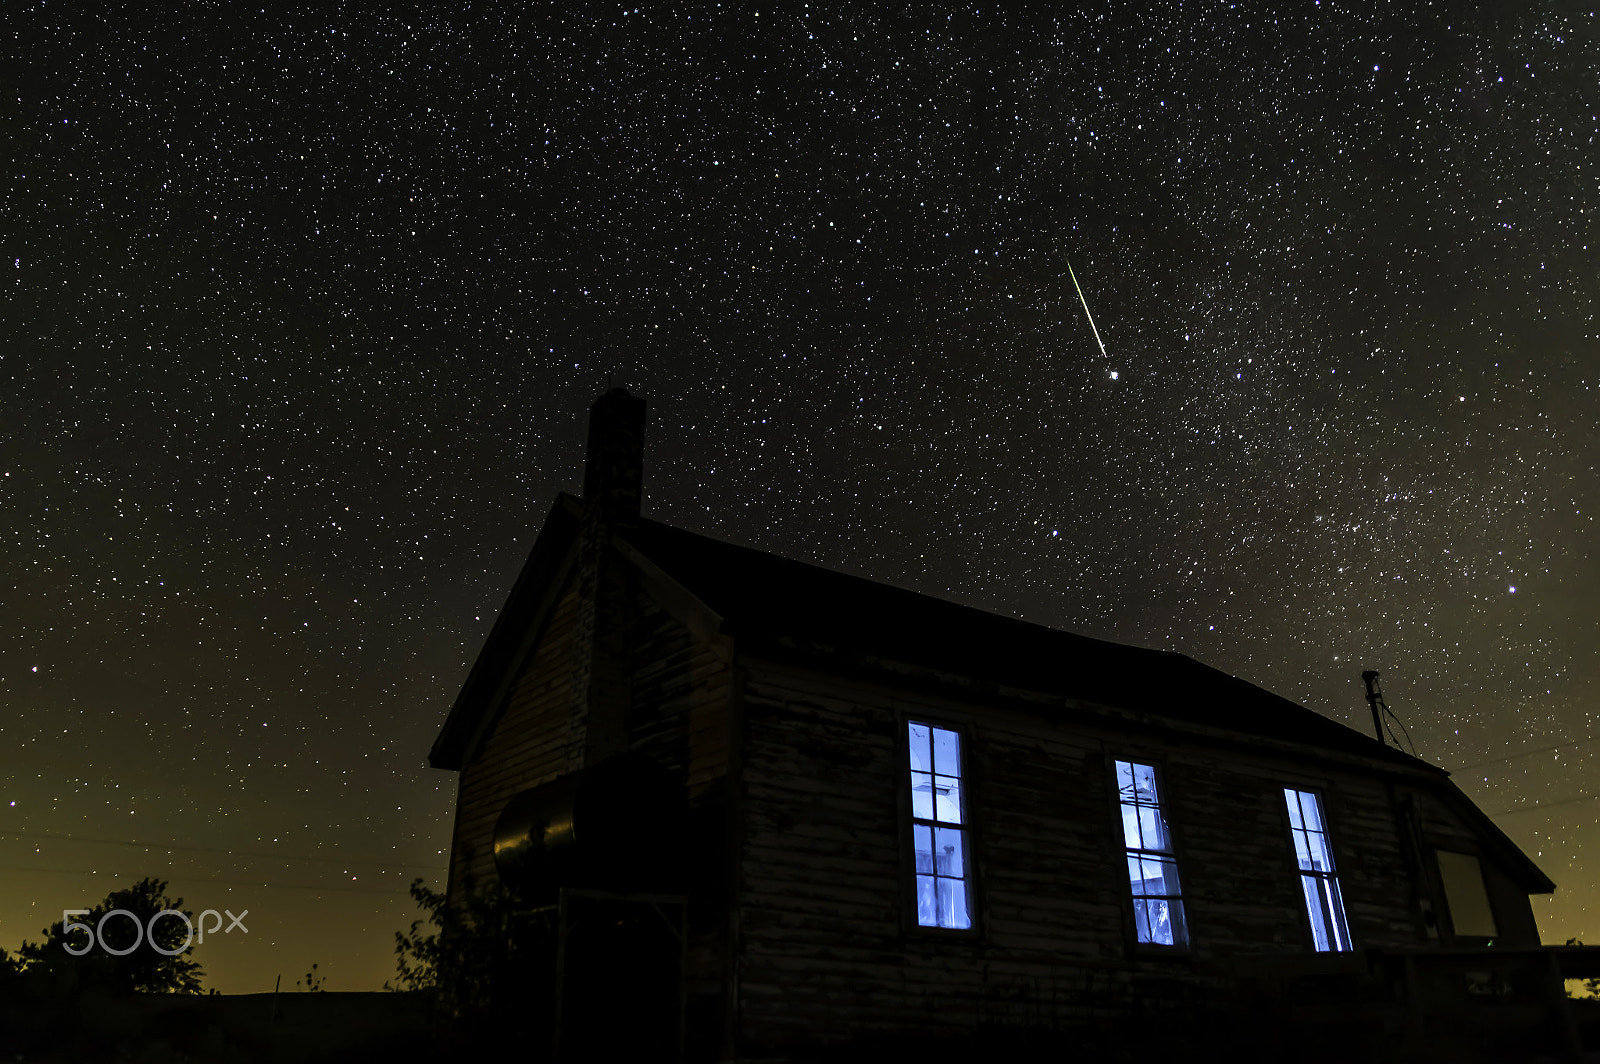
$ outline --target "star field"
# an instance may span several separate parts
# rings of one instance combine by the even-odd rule
[[[1535,905],[1546,941],[1600,937],[1597,854],[1600,568],[1596,568],[1600,87],[1596,13],[1547,2],[1499,16],[1435,2],[1382,8],[1307,0],[1272,14],[1250,5],[1153,3],[1035,16],[917,3],[888,14],[810,5],[713,4],[532,13],[422,4],[396,14],[356,5],[90,13],[49,2],[22,9],[0,95],[12,166],[5,188],[0,365],[0,706],[0,947],[131,879],[159,874],[194,908],[250,908],[250,935],[197,953],[220,990],[258,991],[319,961],[332,989],[372,989],[392,973],[392,932],[413,919],[405,883],[444,874],[455,782],[424,756],[557,491],[578,491],[587,404],[610,382],[650,398],[645,511],[679,526],[1061,628],[1185,652],[1366,731],[1360,671],[1375,668],[1419,755],[1443,766],[1559,884]]]

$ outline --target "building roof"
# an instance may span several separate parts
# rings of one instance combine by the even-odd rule
[[[1447,772],[1278,695],[1179,653],[1114,643],[1050,628],[704,536],[642,517],[624,533],[628,546],[713,612],[716,634],[730,636],[741,654],[800,658],[813,665],[905,675],[908,668],[974,686],[1060,696],[1065,704],[1109,707],[1245,738],[1260,738],[1387,764],[1408,775],[1430,777],[1447,799],[1478,822],[1536,892],[1554,889],[1547,877],[1449,781]],[[434,745],[430,759],[436,767],[460,769],[491,724],[521,662],[531,650],[576,557],[583,502],[563,494],[554,505],[532,553]]]
[[[724,618],[723,630],[748,648],[821,650],[836,657],[904,663],[993,684],[1333,750],[1439,771],[1421,761],[1269,691],[1181,654],[1100,640],[1028,622],[710,538],[645,519],[629,537],[639,550]]]

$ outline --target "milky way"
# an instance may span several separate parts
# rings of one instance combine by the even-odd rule
[[[1547,941],[1600,934],[1595,922],[1597,635],[1597,164],[1600,53],[1594,14],[1544,4],[1506,15],[1303,2],[1271,18],[1243,4],[1138,4],[1036,19],[918,4],[893,14],[733,5],[519,17],[428,5],[403,15],[318,4],[290,14],[199,11],[93,17],[43,4],[22,12],[0,91],[14,166],[5,193],[0,499],[6,623],[0,626],[0,945],[10,947],[129,876],[163,875],[193,908],[251,908],[250,936],[197,954],[222,990],[260,990],[319,961],[332,989],[375,988],[391,971],[391,932],[413,918],[405,883],[442,874],[455,779],[424,767],[426,752],[557,491],[578,489],[586,405],[610,383],[651,399],[646,511],[680,526],[1053,626],[1187,653],[1365,730],[1360,670],[1375,667],[1419,754],[1446,767],[1562,888],[1536,905]],[[1103,357],[1068,273],[1069,252],[1105,327]]]

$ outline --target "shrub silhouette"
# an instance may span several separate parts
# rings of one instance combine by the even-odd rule
[[[513,1029],[523,1050],[541,1036],[530,1032],[539,1025],[529,1017],[530,1003],[548,1000],[547,988],[529,983],[529,972],[543,972],[553,954],[553,924],[549,914],[531,915],[518,909],[511,894],[497,883],[481,889],[468,877],[457,905],[449,905],[446,892],[429,890],[419,878],[412,883],[409,891],[426,916],[412,923],[408,932],[395,932],[397,975],[388,990],[420,992],[431,1005],[438,1035],[460,1047],[489,1038],[488,1032]]]
[[[73,921],[99,931],[87,952],[75,957],[66,947],[81,951],[90,935],[76,927],[69,935],[61,923],[42,929],[43,942],[23,942],[16,957],[24,974],[54,976],[57,982],[69,988],[95,988],[118,995],[141,993],[201,993],[202,965],[192,958],[193,941],[189,934],[195,916],[182,908],[183,900],[166,897],[167,881],[146,877],[130,887],[110,892],[100,904]],[[163,911],[181,912],[184,919],[169,915],[151,924],[151,918]],[[178,951],[189,938],[190,946],[170,956],[160,951]],[[135,947],[119,957],[113,952]],[[0,970],[9,962],[0,958]]]
[[[323,992],[326,977],[317,974],[318,963],[313,963],[311,967],[302,980],[297,980],[296,986],[308,992]]]

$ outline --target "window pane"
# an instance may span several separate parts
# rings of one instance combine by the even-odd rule
[[[1148,909],[1146,900],[1135,898],[1134,903],[1134,910],[1137,940],[1141,943],[1149,943],[1153,941]]]
[[[1188,947],[1187,929],[1184,902],[1174,897],[1166,903],[1167,926],[1170,930],[1173,945],[1184,948]]]
[[[1141,837],[1137,807],[1124,802],[1121,806],[1125,840],[1125,846],[1130,849],[1143,849]]]
[[[915,870],[920,875],[928,875],[934,872],[934,860],[932,836],[932,829],[926,826],[913,825],[915,861]]]
[[[1141,801],[1156,803],[1158,799],[1153,766],[1134,763],[1133,768],[1133,773],[1135,792]]]
[[[1295,830],[1291,832],[1294,842],[1298,866],[1303,871],[1313,871],[1312,854],[1306,831],[1300,830]]]
[[[1164,899],[1135,900],[1136,914],[1136,923],[1139,929],[1141,942],[1170,946],[1181,944],[1181,937],[1177,934],[1172,919],[1174,905]]]
[[[930,730],[927,725],[916,723],[909,723],[910,768],[916,772],[928,772],[932,770],[930,751]]]
[[[1131,891],[1135,895],[1158,895],[1177,896],[1181,894],[1175,862],[1171,860],[1131,855],[1127,858]]]
[[[942,876],[964,877],[963,833],[960,829],[942,828],[933,828],[935,871]]]
[[[1138,942],[1187,948],[1188,942],[1183,903],[1176,899],[1152,899],[1135,899],[1135,916]]]
[[[1328,912],[1324,904],[1321,888],[1322,879],[1315,876],[1302,876],[1302,883],[1316,951],[1327,951],[1331,950],[1328,922]]]
[[[1135,887],[1135,893],[1154,895],[1178,896],[1181,892],[1179,885],[1175,862],[1171,859],[1146,857],[1138,858],[1130,857],[1130,881]],[[1135,865],[1137,865],[1138,883],[1133,883]]]
[[[935,775],[933,779],[934,809],[933,818],[942,822],[958,824],[962,822],[961,811],[960,780],[955,777],[941,776]]]
[[[1296,829],[1304,829],[1304,824],[1300,813],[1299,800],[1299,792],[1290,788],[1285,788],[1284,792],[1289,815],[1292,827]]]
[[[939,728],[933,728],[933,755],[934,763],[933,770],[937,773],[954,776],[960,776],[959,743],[959,735],[955,731]]]
[[[960,879],[937,878],[939,926],[965,930],[970,927],[970,918],[968,913],[965,882]]]
[[[918,923],[923,926],[938,926],[937,896],[934,876],[918,875],[917,882]]]
[[[1166,836],[1165,826],[1159,810],[1150,806],[1139,806],[1139,816],[1144,849],[1165,851],[1170,849]]]
[[[912,806],[913,816],[922,819],[932,819],[934,810],[932,778],[928,773],[912,772]]]
[[[1122,761],[1116,761],[1116,766],[1118,793],[1125,799],[1131,799],[1133,794],[1133,782],[1132,767],[1130,763]]]
[[[1307,846],[1309,850],[1313,868],[1318,871],[1329,872],[1334,871],[1332,859],[1328,849],[1327,836],[1321,833],[1307,833]]]
[[[1497,930],[1479,859],[1474,855],[1436,849],[1435,853],[1444,887],[1451,924],[1456,935],[1495,937]]]
[[[1141,866],[1141,859],[1135,855],[1128,855],[1127,860],[1129,881],[1132,893],[1136,896],[1148,893],[1145,889],[1145,878]]]
[[[1300,792],[1300,805],[1308,830],[1320,832],[1326,830],[1322,821],[1319,797],[1315,793],[1309,792]]]
[[[1175,897],[1181,895],[1181,889],[1175,861],[1171,859],[1160,859],[1157,863],[1163,893]]]
[[[1322,880],[1325,900],[1328,907],[1329,928],[1334,940],[1334,948],[1341,951],[1347,951],[1353,948],[1345,918],[1341,894],[1337,878],[1330,876]]]

